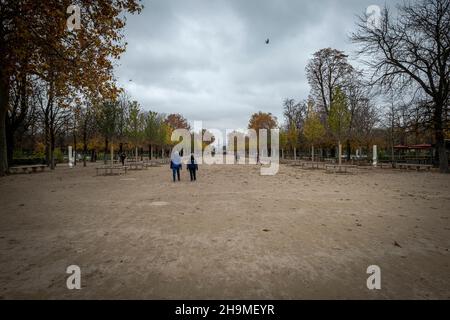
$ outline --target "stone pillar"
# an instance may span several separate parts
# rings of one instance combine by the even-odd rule
[[[111,143],[111,167],[113,166],[114,162],[114,149],[112,141]]]
[[[377,145],[373,145],[373,166],[376,167],[377,167]]]
[[[69,146],[68,149],[68,155],[69,163],[69,167],[72,168],[74,167],[74,159],[73,155],[72,146]]]

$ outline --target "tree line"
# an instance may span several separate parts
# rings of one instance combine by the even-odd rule
[[[296,156],[300,148],[303,152],[306,147],[320,146],[320,157],[335,157],[336,146],[344,144],[348,160],[354,148],[367,147],[376,140],[376,129],[380,119],[377,107],[372,94],[365,83],[361,72],[352,66],[348,61],[348,57],[344,52],[330,48],[324,48],[315,53],[308,63],[306,69],[307,78],[311,88],[311,93],[307,100],[297,102],[293,99],[286,99],[283,104],[284,123],[281,128],[280,143],[282,150],[286,149]]]
[[[351,40],[359,49],[357,54],[366,67],[359,71],[348,62],[348,57],[344,52],[330,48],[319,50],[308,63],[306,72],[312,95],[306,100],[298,103],[291,99],[284,101],[284,115],[285,119],[280,144],[296,153],[296,149],[300,146],[318,144],[325,149],[333,150],[336,145],[344,142],[347,156],[350,157],[352,149],[373,144],[380,144],[392,154],[396,144],[411,144],[428,143],[434,145],[436,152],[435,156],[441,172],[448,172],[450,81],[450,0],[419,0],[404,3],[398,6],[396,15],[387,6],[383,9],[377,25],[370,24],[368,15],[361,15],[357,24],[357,29],[351,36]]]
[[[63,1],[5,0],[0,3],[0,124],[0,175],[4,175],[23,149],[39,154],[53,169],[58,146],[74,145],[85,161],[88,155],[95,160],[100,152],[105,158],[111,145],[117,150],[142,154],[146,152],[150,156],[163,155],[171,146],[170,136],[173,129],[190,127],[187,120],[179,114],[168,115],[147,111],[118,87],[113,74],[114,63],[127,48],[122,33],[126,20],[126,13],[139,13],[144,7],[136,0],[84,1]],[[383,8],[379,23],[375,26],[368,24],[368,15],[361,15],[350,39],[359,49],[358,54],[365,67],[360,70],[351,64],[345,52],[329,47],[316,52],[308,62],[305,72],[311,89],[309,97],[301,101],[286,99],[283,104],[283,124],[271,114],[260,112],[251,116],[248,128],[257,130],[280,127],[280,152],[295,155],[306,146],[321,157],[336,157],[336,145],[342,145],[348,159],[355,150],[365,149],[367,153],[373,143],[392,153],[396,144],[433,143],[441,172],[448,172],[449,107],[450,77],[450,0],[417,0],[399,5],[395,14],[387,7]],[[72,4],[79,5],[83,23],[80,30],[67,30],[67,7]]]

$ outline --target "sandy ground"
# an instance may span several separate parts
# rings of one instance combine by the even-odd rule
[[[0,179],[1,212],[0,217],[0,295],[2,299],[28,298],[49,299],[57,298],[217,299],[336,299],[427,299],[431,298],[450,299],[450,175],[384,170],[364,170],[354,175],[338,175],[283,166],[277,176],[263,177],[256,166],[201,166],[197,183],[189,183],[186,170],[182,172],[182,182],[173,184],[168,166],[131,172],[125,176],[96,177],[93,166],[86,168],[60,167],[54,172],[10,176]],[[66,267],[74,264],[81,267],[82,290],[68,290],[66,286]],[[382,290],[369,291],[366,286],[368,265],[381,266]]]

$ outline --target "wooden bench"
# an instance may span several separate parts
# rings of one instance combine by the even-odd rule
[[[128,167],[126,166],[109,166],[108,165],[104,166],[96,167],[96,173],[98,177],[100,171],[102,174],[103,175],[112,175],[124,173],[125,174],[127,173]]]
[[[394,164],[390,162],[380,162],[382,163],[378,163],[377,166],[378,167],[382,169],[384,168],[388,168],[390,169],[394,168]]]
[[[142,170],[147,168],[147,166],[143,163],[145,162],[127,162],[126,165],[129,169],[130,170]]]
[[[159,162],[154,160],[150,160],[145,162],[144,163],[145,168],[152,167],[160,167],[162,164]]]
[[[362,167],[370,165],[372,165],[372,162],[365,159],[353,159],[350,161],[351,165],[362,166]]]
[[[415,169],[418,171],[420,171],[422,169],[427,170],[425,171],[430,171],[432,167],[431,165],[420,164],[402,163],[398,163],[397,162],[396,167],[400,169],[404,169],[408,170],[411,169]]]
[[[309,162],[302,162],[301,165],[303,169],[324,169],[326,165],[326,163],[324,162],[313,162],[307,161]]]
[[[153,159],[148,162],[150,165],[151,166],[159,166],[167,164],[170,164],[170,158],[166,158],[164,159]]]
[[[19,166],[11,167],[9,168],[9,172],[13,174],[14,173],[36,173],[39,168],[41,172],[43,172],[47,166],[45,165],[25,165],[23,166]]]
[[[325,166],[326,171],[329,172],[331,171],[335,173],[346,173],[353,172],[358,167],[355,165],[343,165],[335,164],[331,165],[329,164]]]
[[[292,166],[300,166],[301,168],[303,161],[299,160],[289,160],[289,162],[287,162],[287,165]]]

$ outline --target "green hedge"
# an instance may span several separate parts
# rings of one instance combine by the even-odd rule
[[[30,157],[26,158],[21,158],[13,159],[13,165],[17,166],[24,165],[30,165],[45,164],[45,158],[35,157]]]

